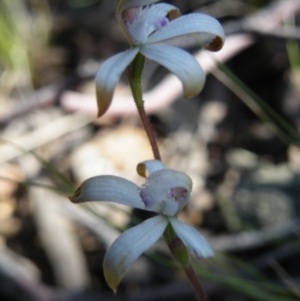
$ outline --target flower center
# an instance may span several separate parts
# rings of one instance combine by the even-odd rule
[[[170,216],[174,216],[185,206],[189,199],[190,192],[192,187],[192,183],[189,177],[182,173],[173,170],[163,169],[150,174],[145,183],[141,188],[140,193],[141,200],[145,205],[145,207],[152,210],[164,215]]]
[[[132,38],[133,44],[138,45],[145,44],[149,36],[156,31],[166,26],[170,22],[167,16],[170,10],[170,6],[168,5],[157,4],[155,5],[140,7],[130,8],[122,12],[122,20],[125,27]]]

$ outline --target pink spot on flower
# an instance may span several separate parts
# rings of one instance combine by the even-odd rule
[[[163,18],[160,22],[161,27],[163,27],[167,25],[168,23],[168,19],[167,18]]]
[[[169,194],[176,202],[180,205],[185,201],[188,196],[188,190],[182,187],[174,187],[176,188],[171,188]]]
[[[157,29],[160,29],[168,24],[169,22],[167,18],[164,18],[160,20],[159,21],[157,25]]]

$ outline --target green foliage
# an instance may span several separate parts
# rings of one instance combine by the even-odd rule
[[[285,142],[288,144],[293,144],[300,147],[300,136],[296,129],[282,116],[277,112],[261,98],[244,83],[228,68],[223,64],[219,63],[218,65],[220,73],[216,72],[212,73],[220,80],[242,100],[263,122],[265,122],[274,133]],[[222,72],[224,76],[220,76]]]
[[[252,7],[259,8],[264,6],[273,1],[274,0],[247,0],[248,5]]]
[[[30,0],[28,6],[26,6],[26,2],[22,0],[2,0],[0,3],[0,68],[8,72],[20,72],[30,77],[30,75],[33,82],[39,77],[35,74],[35,69],[41,62],[48,39],[50,28],[50,15],[47,1],[45,0],[38,1],[34,0]]]
[[[97,4],[99,4],[103,1],[101,0],[68,0],[68,1],[70,5],[70,6],[75,7],[85,7]]]

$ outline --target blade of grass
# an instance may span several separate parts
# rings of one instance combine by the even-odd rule
[[[291,69],[292,75],[297,87],[299,92],[300,92],[300,58],[298,42],[295,40],[291,40],[291,39],[286,41],[286,49],[289,62]],[[289,25],[294,26],[295,26],[295,21],[293,17],[293,19]]]
[[[27,181],[17,181],[13,179],[8,178],[3,176],[0,176],[0,180],[8,181],[9,182],[26,187],[28,186],[41,187],[50,190],[52,190],[65,196],[67,196],[71,193],[63,188],[47,185],[35,182]]]
[[[6,143],[12,146],[24,154],[29,154],[33,156],[39,163],[51,172],[61,180],[67,187],[70,191],[74,191],[75,190],[75,186],[73,182],[71,181],[63,174],[52,164],[44,159],[39,155],[33,151],[31,150],[27,151],[21,146],[11,141],[1,138],[0,139],[0,143]]]
[[[286,271],[277,261],[273,260],[272,260],[270,265],[271,265],[275,272],[280,276],[282,280],[286,285],[286,286],[290,288],[290,289],[294,294],[296,296],[300,299],[300,290],[296,283],[292,278]]]
[[[291,297],[292,293],[290,289],[268,281],[264,279],[263,281],[256,281],[244,279],[240,276],[220,275],[213,271],[209,268],[204,265],[197,259],[193,259],[193,265],[199,277],[213,282],[219,283],[228,287],[240,293],[245,296],[252,298],[254,298],[250,300],[267,301],[297,301],[298,299]],[[164,265],[165,266],[174,270],[180,270],[180,267],[171,259],[169,259],[162,255],[155,253],[147,252],[146,255],[153,260]]]
[[[291,294],[290,290],[278,286],[274,284],[257,281],[251,281],[243,279],[240,277],[233,277],[226,275],[218,275],[210,271],[206,268],[201,265],[199,261],[193,260],[193,264],[199,276],[205,279],[220,283],[225,285],[233,289],[242,293],[242,294],[260,301],[296,301],[296,299],[282,295]],[[273,291],[277,291],[274,294],[266,289],[270,290],[271,287]]]
[[[257,281],[261,287],[269,291],[274,293],[285,294],[292,294],[292,290],[288,287],[285,287],[271,283],[269,279],[258,270],[256,269],[250,264],[230,254],[218,254],[214,257],[213,262],[224,271],[228,272],[227,266],[232,266],[238,268],[238,272],[236,275],[230,274],[231,277],[240,277],[241,273],[243,276],[246,272],[245,280],[247,281],[256,282]],[[252,278],[251,280],[247,279],[249,276]],[[295,244],[289,244],[291,247]],[[224,266],[224,262],[226,263]]]
[[[292,126],[278,113],[261,98],[240,80],[231,70],[221,63],[217,63],[218,69],[213,70],[212,74],[226,86],[244,102],[260,119],[264,121],[275,134],[286,143],[292,143],[299,147],[300,147],[300,136],[293,126]]]

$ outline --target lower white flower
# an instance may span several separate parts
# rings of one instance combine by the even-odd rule
[[[169,223],[170,223],[177,235],[192,254],[198,258],[203,258],[215,255],[212,249],[204,237],[195,229],[177,219],[178,212],[185,206],[189,199],[192,186],[192,181],[186,174],[166,168],[161,161],[155,160],[149,160],[139,164],[137,168],[139,175],[146,177],[146,172],[148,176],[145,183],[141,188],[132,182],[120,177],[107,175],[94,177],[85,181],[70,198],[72,202],[77,203],[93,201],[108,201],[128,205],[133,207],[158,213],[159,214],[126,231],[111,245],[106,254],[104,260],[104,272],[106,280],[109,285],[115,292],[122,278],[128,269],[138,257],[161,237]]]

